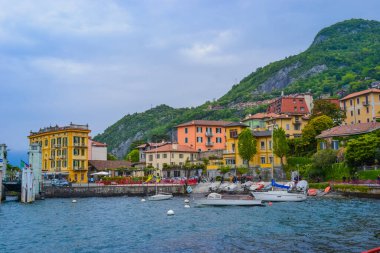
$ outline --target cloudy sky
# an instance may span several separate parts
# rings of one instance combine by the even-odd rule
[[[0,104],[2,114],[0,118],[0,143],[6,143],[12,151],[26,150],[28,144],[26,137],[31,129],[35,131],[41,127],[58,124],[63,125],[71,123],[89,124],[93,135],[101,132],[126,114],[142,111],[163,103],[176,107],[195,106],[224,94],[236,83],[258,67],[305,50],[320,29],[346,19],[357,18],[380,20],[380,1],[320,0],[264,0],[260,1],[200,0],[145,0],[125,1],[98,0],[12,1],[0,0]]]

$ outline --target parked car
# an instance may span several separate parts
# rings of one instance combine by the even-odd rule
[[[66,187],[70,186],[69,182],[67,180],[63,179],[53,179],[51,183],[53,185],[51,186],[62,187]]]

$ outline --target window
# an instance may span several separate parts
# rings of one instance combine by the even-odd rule
[[[78,179],[78,175],[76,174],[74,174],[74,181],[77,181]]]
[[[55,161],[53,159],[51,162],[51,168],[54,168],[55,166]]]
[[[369,112],[369,108],[367,106],[366,111],[367,115]]]
[[[184,130],[186,135],[188,132],[188,128],[185,128]]]
[[[222,129],[220,128],[216,128],[216,133],[222,133]]]
[[[269,157],[269,163],[271,163],[272,165],[273,161],[273,157]]]
[[[324,142],[320,142],[320,149],[322,150],[326,149],[326,143]]]
[[[358,115],[360,115],[360,109],[358,109]]]
[[[361,123],[361,120],[358,120],[358,123]]]
[[[159,159],[160,159],[160,154],[156,154],[156,158]]]
[[[294,107],[294,111],[297,111],[297,107]]]
[[[235,165],[235,159],[226,159],[226,165]]]
[[[206,130],[207,133],[212,133],[212,128],[211,127],[207,127]]]
[[[153,155],[149,155],[149,161],[153,161]]]
[[[294,130],[300,130],[300,125],[298,124],[294,126]]]
[[[179,158],[182,159],[183,159],[184,155],[183,154],[179,154]]]
[[[163,158],[167,158],[167,154],[163,154]]]
[[[261,157],[261,164],[265,164],[266,162],[266,161],[265,157]]]
[[[202,127],[197,127],[196,130],[197,133],[202,133]]]
[[[79,155],[79,149],[73,149],[73,155],[75,156]]]
[[[181,162],[179,162],[179,166],[182,166],[184,164]]]
[[[185,141],[185,143],[188,143],[188,138],[186,136]]]
[[[81,149],[81,156],[85,156],[85,150],[83,149]]]
[[[353,116],[353,111],[350,112],[351,116]]]
[[[367,118],[367,122],[370,122],[370,120],[371,119]]]
[[[174,153],[172,153],[171,156],[171,158],[174,158]]]
[[[332,149],[337,150],[339,149],[339,141],[337,140],[333,140],[332,143]]]
[[[272,142],[273,141],[269,140],[269,148],[271,151],[272,147]]]
[[[304,107],[300,107],[300,111],[302,112],[305,111]]]
[[[51,147],[54,147],[55,143],[55,139],[51,139]]]
[[[64,148],[65,147],[67,147],[67,137],[63,137],[62,140]]]
[[[173,174],[174,172],[174,177],[180,177],[180,171],[174,171]]]
[[[346,100],[345,102],[344,100],[343,105],[344,110],[346,110]]]
[[[352,106],[353,102],[351,98],[350,102],[350,106]]]
[[[286,130],[290,130],[290,125],[288,124],[286,124]]]
[[[67,160],[63,160],[62,166],[65,168],[67,167]]]
[[[235,152],[235,144],[232,144],[232,152]]]
[[[230,138],[237,138],[238,136],[237,130],[235,129],[231,130],[230,131]]]
[[[203,142],[203,138],[201,137],[197,137],[197,143],[202,143]]]
[[[73,140],[74,145],[79,145],[80,143],[80,137],[76,136],[75,137],[74,135]]]
[[[359,104],[360,103],[360,99],[358,97],[357,99],[357,104]]]
[[[81,181],[85,180],[84,179],[84,173],[81,173]]]
[[[216,143],[222,143],[222,138],[220,137],[216,137]]]
[[[262,151],[263,150],[265,149],[265,142],[263,141],[262,140],[260,146]]]
[[[49,146],[48,145],[48,141],[49,140],[45,139],[45,147]]]

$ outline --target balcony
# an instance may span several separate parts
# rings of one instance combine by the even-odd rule
[[[213,146],[215,144],[212,142],[206,142],[206,146],[209,147]]]
[[[228,155],[229,154],[235,154],[235,151],[233,150],[224,150],[223,153],[224,154]]]
[[[368,101],[363,101],[362,104],[364,106],[369,106],[370,105]]]
[[[238,138],[238,134],[236,133],[230,133],[230,138],[234,138],[237,139]]]
[[[83,171],[88,170],[86,168],[82,167],[74,166],[73,169],[75,171]]]
[[[213,133],[211,132],[205,132],[205,135],[208,137],[212,137],[213,135]]]
[[[74,143],[73,145],[76,147],[87,147],[87,144],[83,143]]]
[[[296,120],[292,123],[295,125],[300,125],[301,123],[301,121],[300,120]]]

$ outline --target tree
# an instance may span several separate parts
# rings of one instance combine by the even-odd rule
[[[242,174],[247,174],[249,170],[247,169],[249,168],[241,166],[237,168],[237,171],[240,176],[244,175]]]
[[[324,150],[320,150],[313,155],[312,157],[312,161],[313,167],[316,171],[312,174],[315,176],[320,176],[324,177],[329,169],[331,169],[333,164],[336,163],[337,157],[337,151],[335,150],[330,149],[326,149]]]
[[[380,139],[375,133],[366,134],[361,136],[357,138],[352,139],[347,142],[347,147],[345,155],[345,159],[348,165],[354,167],[364,165],[371,165],[380,159],[379,155],[380,145]]]
[[[333,120],[329,117],[325,115],[323,115],[314,118],[309,121],[302,131],[302,144],[306,150],[304,151],[307,151],[311,153],[315,153],[317,148],[317,144],[316,137],[318,135],[323,131],[330,128],[334,126]]]
[[[139,162],[139,150],[135,149],[133,150],[128,154],[127,155],[125,158],[125,160],[132,162]]]
[[[284,129],[280,128],[273,130],[273,153],[280,158],[282,168],[284,167],[283,158],[286,157],[289,152],[289,147]]]
[[[230,166],[222,166],[218,169],[219,171],[222,175],[222,182],[226,173],[230,172],[231,168]]]
[[[114,155],[110,153],[107,153],[107,160],[117,160],[117,157]]]
[[[253,136],[251,131],[249,128],[245,128],[239,135],[238,140],[238,147],[239,155],[243,160],[247,162],[247,166],[249,169],[249,162],[256,153],[257,151],[256,144],[256,140]]]
[[[326,100],[317,100],[313,102],[315,103],[314,104],[312,112],[311,119],[324,115],[328,116],[333,120],[334,124],[334,126],[338,126],[339,125],[343,122],[346,117],[346,116],[345,112],[341,110],[339,106]]]

